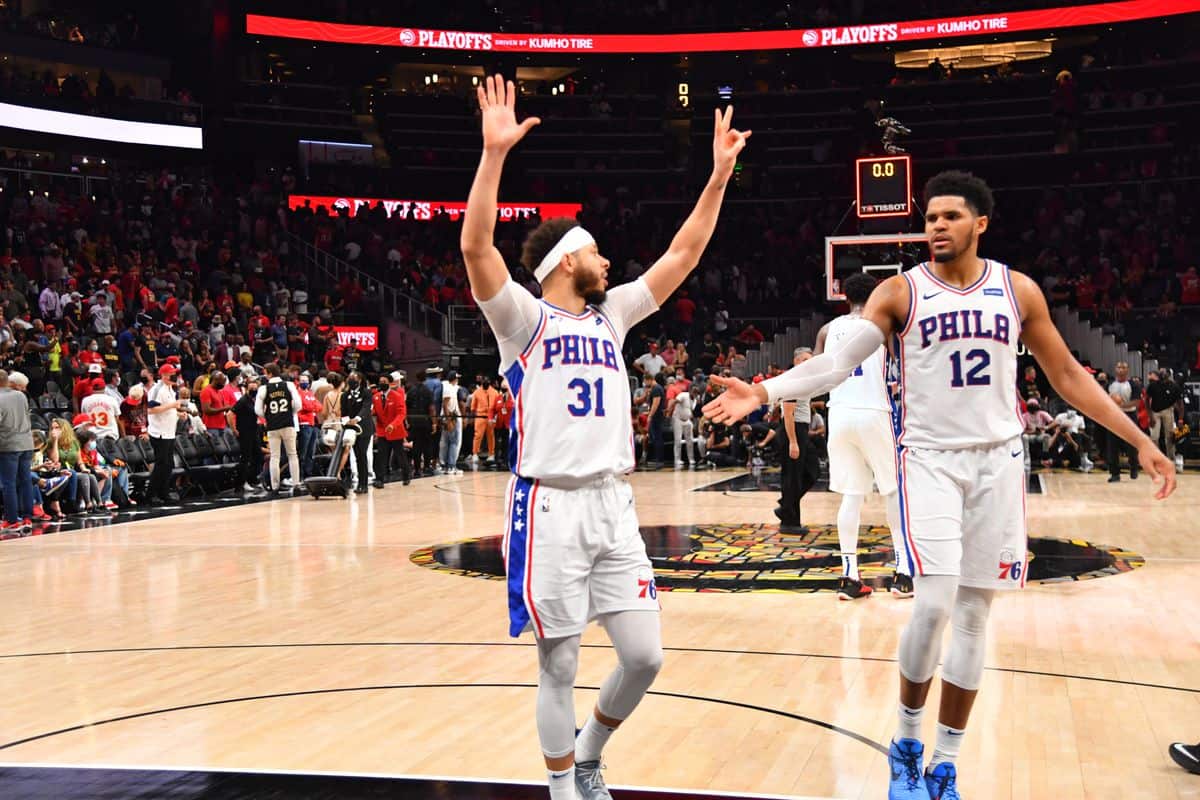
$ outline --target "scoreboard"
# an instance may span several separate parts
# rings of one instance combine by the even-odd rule
[[[912,211],[912,171],[911,156],[906,154],[881,157],[861,158],[856,161],[856,210],[859,219],[873,219],[891,217],[907,217]]]

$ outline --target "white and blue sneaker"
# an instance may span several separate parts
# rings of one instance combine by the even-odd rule
[[[597,760],[575,763],[575,780],[577,792],[577,797],[581,800],[612,800],[612,796],[607,789],[601,774],[601,762]]]
[[[888,800],[931,800],[929,789],[924,775],[922,762],[924,747],[920,741],[913,739],[893,740],[890,746],[888,758],[891,776],[889,787]]]
[[[962,800],[956,788],[956,770],[954,764],[949,762],[943,762],[933,767],[926,773],[925,778],[929,796],[931,800]]]

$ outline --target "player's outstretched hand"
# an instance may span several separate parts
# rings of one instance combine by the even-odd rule
[[[733,109],[730,104],[722,114],[720,109],[714,109],[714,125],[713,156],[714,172],[725,177],[732,173],[738,155],[745,146],[746,142],[751,135],[752,131],[741,132],[730,127]]]
[[[520,123],[516,122],[515,109],[516,87],[512,81],[505,82],[500,74],[485,77],[484,83],[476,88],[482,115],[482,129],[484,149],[502,152],[506,152],[518,143],[532,128],[540,123],[540,117],[530,117]]]
[[[728,378],[713,375],[709,378],[713,383],[725,387],[726,391],[704,406],[703,411],[704,415],[716,423],[729,424],[746,416],[765,403],[765,399],[760,396],[758,388],[736,378]]]
[[[1160,484],[1155,494],[1156,499],[1164,499],[1174,492],[1177,484],[1175,463],[1169,459],[1151,442],[1147,441],[1138,451],[1138,458],[1143,470],[1150,475],[1155,484]]]

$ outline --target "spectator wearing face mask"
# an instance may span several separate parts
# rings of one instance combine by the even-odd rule
[[[508,453],[510,426],[514,404],[512,396],[506,381],[501,379],[500,389],[492,410],[491,421],[497,440],[497,457],[501,467],[507,469],[508,465]]]
[[[87,365],[84,373],[76,378],[72,394],[72,409],[74,413],[80,413],[82,409],[82,401],[93,393],[93,382],[98,379],[102,379],[103,367],[101,363],[96,362]]]
[[[1069,409],[1055,417],[1050,440],[1046,447],[1047,459],[1042,462],[1046,466],[1066,466],[1080,469],[1086,472],[1091,471],[1092,463],[1087,454],[1088,444],[1086,433],[1086,420],[1074,409]]]
[[[409,445],[407,427],[407,407],[403,381],[405,375],[400,370],[380,377],[379,392],[374,395],[373,408],[380,437],[380,463],[377,467],[375,486],[380,489],[390,476],[393,454],[399,459],[401,474],[404,485],[409,485],[411,478],[410,465],[406,449]]]
[[[368,491],[369,471],[367,453],[372,446],[375,433],[369,389],[365,386],[362,373],[353,372],[347,377],[346,390],[341,397],[341,412],[348,425],[357,426],[359,430],[354,443],[356,494],[363,494]]]
[[[1052,436],[1050,430],[1054,423],[1054,419],[1045,411],[1041,409],[1040,402],[1037,397],[1030,397],[1026,404],[1027,409],[1022,415],[1025,427],[1023,435],[1023,440],[1025,447],[1025,463],[1026,469],[1030,468],[1032,461],[1041,461],[1044,453],[1048,451],[1048,447]]]
[[[317,415],[321,410],[321,404],[314,391],[311,376],[306,372],[298,376],[297,385],[301,401],[298,417],[300,426],[298,440],[298,444],[302,476],[306,478],[312,475],[319,430]]]
[[[257,483],[261,469],[262,453],[257,414],[255,406],[260,383],[257,375],[244,381],[245,391],[235,403],[232,412],[233,431],[238,438],[240,453],[240,465],[245,491],[255,491],[258,487]]]

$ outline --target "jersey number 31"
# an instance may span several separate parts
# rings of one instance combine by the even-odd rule
[[[597,417],[605,417],[604,396],[604,378],[598,378],[592,384],[581,378],[575,378],[568,385],[568,389],[573,390],[577,393],[575,401],[567,406],[567,410],[575,417],[585,417],[594,410]],[[595,397],[593,406],[593,392]]]

